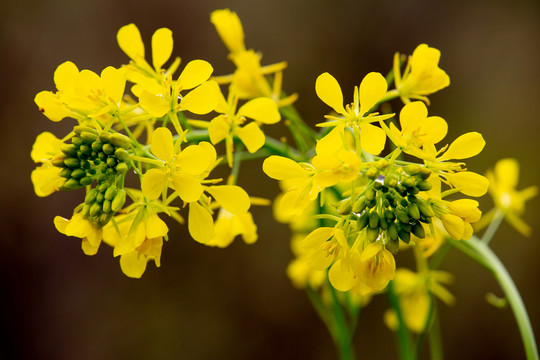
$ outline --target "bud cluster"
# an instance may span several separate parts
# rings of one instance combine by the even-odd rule
[[[366,229],[368,241],[373,242],[382,234],[386,240],[386,248],[393,253],[397,253],[399,245],[399,239],[408,244],[410,240],[411,233],[420,238],[425,238],[425,232],[422,223],[431,223],[434,213],[429,203],[421,197],[417,196],[420,191],[430,190],[432,185],[427,180],[431,173],[428,169],[417,166],[409,166],[404,169],[406,173],[394,173],[387,175],[384,179],[380,178],[378,169],[374,168],[368,170],[367,176],[376,181],[353,201],[349,200],[341,203],[339,210],[340,214],[351,213],[356,217],[357,231]]]
[[[127,172],[130,159],[129,151],[132,142],[126,136],[116,133],[99,132],[92,128],[84,126],[76,126],[74,130],[75,134],[71,139],[72,143],[63,146],[60,153],[52,159],[52,165],[62,168],[60,176],[66,179],[60,190],[66,191],[79,189],[85,186],[91,185],[96,181],[97,185],[87,193],[82,212],[83,216],[92,220],[102,226],[108,222],[115,212],[121,209],[124,204],[126,195],[125,190],[117,188],[116,184],[119,177]]]

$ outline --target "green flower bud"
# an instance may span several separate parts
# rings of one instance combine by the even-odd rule
[[[409,203],[408,208],[408,213],[412,219],[419,220],[420,218],[420,212],[418,206],[414,203]]]
[[[113,200],[112,201],[111,207],[112,211],[116,212],[120,210],[124,205],[126,198],[126,192],[124,189],[120,189],[116,194]]]
[[[368,201],[367,207],[370,208],[370,209],[375,207],[377,203],[375,199]]]
[[[388,187],[393,188],[398,185],[398,178],[395,174],[391,174],[387,176],[384,181],[384,185]]]
[[[90,127],[78,125],[74,127],[74,132],[78,134],[79,136],[84,130],[84,132],[88,132],[93,134],[98,135],[98,131]]]
[[[419,189],[415,186],[413,187],[407,188],[409,194],[411,194],[415,195],[419,193]]]
[[[101,183],[97,186],[97,190],[102,193],[104,192],[109,188],[110,184],[108,183]]]
[[[90,217],[94,217],[100,214],[102,209],[99,203],[95,202],[91,205],[89,213]]]
[[[65,154],[61,153],[63,154],[58,154],[54,156],[51,160],[52,165],[58,167],[65,167],[65,165],[64,161],[66,158]]]
[[[374,200],[376,197],[376,192],[372,187],[365,192],[365,196],[368,201]]]
[[[379,224],[379,217],[376,211],[372,211],[369,215],[369,224],[370,228],[378,228]]]
[[[82,186],[79,182],[78,180],[71,178],[69,180],[68,178],[62,186],[62,190],[68,190],[66,191],[80,189]]]
[[[124,149],[120,147],[115,150],[115,157],[122,161],[128,161],[130,160],[130,156],[128,152]]]
[[[72,170],[68,168],[64,168],[64,170],[63,168],[59,175],[62,177],[66,178],[70,178],[71,176]]]
[[[411,203],[417,203],[417,201],[418,201],[416,196],[411,194],[410,194],[408,195],[407,196],[407,200]]]
[[[396,224],[396,223],[393,222],[389,224],[387,232],[391,240],[397,240],[398,238],[398,228]]]
[[[423,167],[420,173],[422,180],[427,180],[431,175],[431,170],[427,169],[428,168]]]
[[[402,230],[399,230],[398,233],[399,238],[404,242],[407,244],[409,244],[410,240],[410,233]]]
[[[421,181],[416,184],[417,188],[421,191],[427,191],[431,189],[432,188],[432,184],[429,182],[424,180],[422,181]]]
[[[117,163],[114,157],[108,157],[106,163],[108,167],[112,168],[116,166],[117,164]]]
[[[339,214],[343,215],[347,215],[350,214],[351,210],[351,203],[350,198],[340,201],[339,204],[338,209],[337,209]]]
[[[74,170],[71,173],[71,177],[77,179],[79,179],[85,176],[86,175],[86,171],[82,169],[79,168]],[[67,170],[66,168],[65,170]]]
[[[104,198],[107,200],[112,200],[115,196],[117,192],[117,188],[114,184],[110,186],[109,186],[105,192]]]
[[[357,230],[361,230],[367,226],[369,221],[369,212],[366,211],[358,218],[357,223]]]
[[[81,212],[82,216],[85,218],[87,218],[89,214],[90,206],[89,204],[85,204],[82,209]]]
[[[378,238],[379,234],[379,229],[378,227],[376,228],[367,228],[367,235],[368,241],[373,242]]]
[[[105,213],[109,213],[111,210],[111,201],[109,200],[105,200],[102,205],[102,211]]]
[[[128,167],[126,163],[122,162],[123,163],[119,163],[116,167],[116,171],[121,174],[123,174],[127,172],[128,171]]]
[[[103,144],[108,143],[109,143],[109,134],[104,132],[103,132],[99,134],[99,139]]]
[[[66,158],[64,161],[65,166],[66,166],[73,169],[81,167],[79,166],[81,165],[79,160],[75,158]]]
[[[80,167],[84,169],[86,169],[86,170],[91,168],[91,164],[88,161],[84,160],[86,161],[81,161],[80,163]]]
[[[68,157],[77,157],[77,148],[75,145],[71,144],[66,144],[61,147],[61,151]]]
[[[365,196],[362,196],[358,197],[354,204],[352,208],[352,210],[354,213],[358,213],[362,212],[365,208],[367,204],[367,200]]]
[[[401,223],[408,224],[408,223],[410,220],[410,219],[408,215],[404,210],[400,209],[396,211],[396,216],[397,218]]]
[[[379,174],[379,169],[378,169],[375,167],[370,167],[366,173],[366,177],[371,180],[374,180],[378,178]]]
[[[420,197],[419,196],[417,204],[420,211],[422,215],[423,215],[426,217],[431,217],[435,215],[429,203],[424,199]]]
[[[376,182],[373,183],[373,188],[378,191],[382,189],[383,185],[383,184],[376,181]]]
[[[76,136],[71,139],[72,144],[73,144],[77,147],[78,147],[83,144],[83,140],[80,137]]]
[[[416,164],[410,164],[406,166],[405,165],[404,170],[405,172],[410,175],[414,175],[419,174],[422,169],[422,167],[420,165]]]
[[[395,220],[395,216],[394,212],[388,209],[385,209],[384,211],[384,215],[387,220],[391,222],[394,220]]]
[[[105,226],[111,219],[114,213],[102,213],[99,217],[98,222],[100,226]]]
[[[112,155],[114,153],[115,149],[111,144],[103,144],[102,148],[103,152],[107,155]]]
[[[407,188],[414,187],[416,183],[416,179],[413,177],[407,177],[400,183]]]
[[[105,193],[101,192],[96,196],[96,202],[101,203],[104,201],[104,194]]]
[[[82,178],[78,181],[84,186],[91,185],[93,181],[93,178],[89,176],[87,176]]]
[[[131,140],[126,136],[118,133],[114,133],[114,134],[109,135],[109,140],[113,145],[124,148],[125,149],[129,149],[131,146]]]
[[[91,144],[98,139],[98,135],[94,133],[86,131],[82,131],[84,132],[81,132],[81,138],[85,143],[90,145]]]
[[[91,204],[95,201],[98,194],[97,188],[96,190],[95,188],[91,190],[86,194],[85,200],[85,204]]]
[[[388,221],[384,216],[380,216],[379,219],[379,225],[382,230],[387,230],[389,225]]]
[[[417,222],[412,226],[411,231],[415,236],[422,239],[425,238],[425,231],[421,223]]]
[[[406,199],[401,199],[400,201],[400,205],[403,207],[407,207],[409,203],[408,202]]]
[[[99,153],[102,149],[102,145],[101,141],[97,140],[91,144],[91,149],[97,153]]]
[[[91,155],[92,151],[92,148],[91,150],[90,146],[84,144],[80,146],[80,149],[81,153],[87,155]]]
[[[399,242],[397,239],[397,233],[395,239],[390,239],[385,245],[386,249],[392,253],[394,255],[396,255],[398,253],[399,247]]]

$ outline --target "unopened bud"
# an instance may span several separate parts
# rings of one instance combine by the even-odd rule
[[[112,200],[115,196],[117,192],[117,189],[115,185],[114,184],[110,186],[109,186],[105,192],[104,198],[107,200]]]
[[[370,228],[378,228],[379,222],[379,217],[376,211],[372,211],[369,216],[369,224]]]
[[[404,167],[404,171],[408,174],[413,176],[419,173],[421,173],[420,172],[422,168],[420,165],[416,164],[410,164]]]
[[[122,161],[128,161],[130,160],[130,156],[128,152],[124,149],[120,147],[116,149],[114,155],[115,153],[116,158],[117,158]]]
[[[101,209],[102,209],[100,205],[96,202],[94,202],[93,205],[92,204],[90,208],[89,215],[92,217],[94,217],[101,213]]]
[[[85,204],[91,204],[95,201],[98,194],[98,193],[97,189],[91,189],[86,195],[85,200]]]
[[[103,144],[102,149],[103,151],[106,155],[110,155],[114,153],[115,149],[111,144]]]
[[[417,237],[422,239],[425,238],[425,231],[423,227],[420,222],[418,222],[412,226],[411,232]]]
[[[408,213],[412,219],[419,220],[420,218],[420,212],[418,207],[417,204],[413,203],[409,203],[408,208]]]
[[[124,189],[120,189],[116,194],[112,202],[111,207],[112,211],[116,212],[123,208],[126,198],[126,192]]]
[[[427,191],[431,189],[432,188],[432,184],[429,182],[424,180],[417,183],[416,186],[420,191]]]
[[[97,134],[86,131],[82,131],[84,132],[81,132],[81,138],[85,143],[90,145],[91,144],[98,139],[98,135]]]
[[[116,171],[121,174],[123,174],[127,172],[128,171],[128,167],[126,163],[122,162],[123,163],[119,163],[116,167]]]
[[[358,213],[362,212],[365,208],[367,204],[367,201],[365,196],[361,196],[359,197],[358,197],[353,206],[352,210],[354,213]]]
[[[366,177],[369,179],[374,180],[378,178],[379,174],[379,169],[378,169],[375,167],[370,167],[366,173]]]
[[[367,235],[368,241],[373,242],[378,238],[379,234],[379,228],[370,228],[370,226],[367,230]]]
[[[62,154],[63,153],[69,157],[76,157],[77,155],[77,148],[75,145],[71,144],[67,144],[61,147]]]
[[[114,133],[109,136],[109,140],[113,145],[121,147],[125,149],[127,149],[131,147],[131,143],[130,139],[126,136],[118,133]]]

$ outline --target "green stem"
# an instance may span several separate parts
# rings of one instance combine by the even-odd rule
[[[431,359],[434,360],[443,360],[442,343],[440,331],[440,326],[437,308],[437,305],[435,299],[432,299],[432,308],[431,323],[429,326],[428,334],[429,340]]]
[[[355,360],[354,350],[352,346],[352,340],[350,332],[343,309],[338,299],[336,291],[328,281],[328,288],[331,294],[332,300],[332,308],[335,322],[336,338],[334,339],[335,344],[338,348],[341,360]]]
[[[405,324],[398,297],[394,290],[393,285],[393,281],[390,281],[386,288],[387,293],[389,302],[391,307],[394,311],[398,320],[398,326],[397,335],[398,347],[400,359],[405,360],[411,360],[416,359],[414,354],[411,335],[407,328]]]
[[[525,350],[527,360],[538,360],[539,358],[537,347],[532,327],[524,304],[518,290],[508,272],[500,260],[490,248],[484,242],[473,236],[472,238],[464,242],[469,249],[482,258],[491,272],[499,283],[514,313],[519,329]]]
[[[488,245],[496,232],[504,217],[504,215],[498,208],[493,216],[493,218],[481,239],[486,245]]]

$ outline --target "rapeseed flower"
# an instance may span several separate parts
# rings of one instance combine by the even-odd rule
[[[32,160],[36,163],[42,164],[31,172],[31,178],[36,195],[42,197],[48,196],[59,189],[64,183],[66,179],[60,176],[62,168],[53,165],[51,161],[57,155],[61,154],[61,148],[65,143],[50,132],[43,132],[37,136],[36,140],[32,148],[31,155]]]
[[[54,219],[54,224],[57,230],[64,235],[78,237],[82,239],[81,248],[86,255],[95,255],[97,252],[101,243],[103,235],[103,229],[87,219],[79,212],[73,215],[70,220],[57,216]]]

